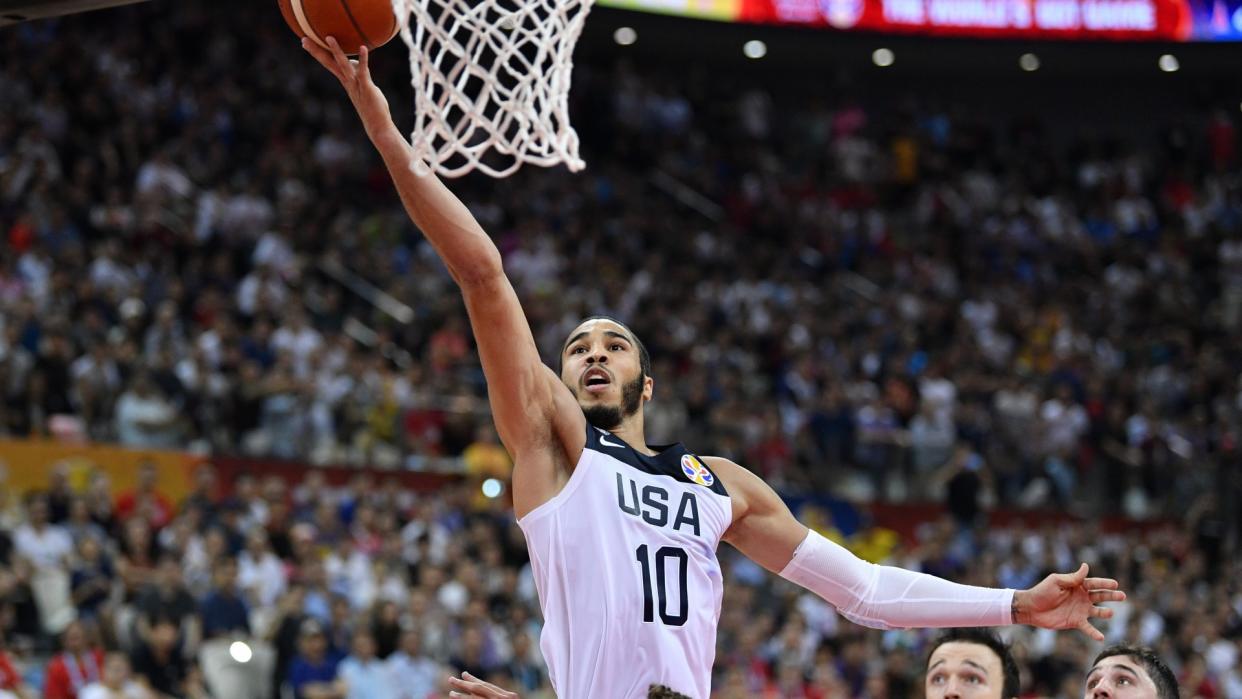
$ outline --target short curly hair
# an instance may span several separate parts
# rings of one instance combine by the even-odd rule
[[[652,685],[649,689],[647,699],[690,699],[689,696],[675,691],[664,685]]]

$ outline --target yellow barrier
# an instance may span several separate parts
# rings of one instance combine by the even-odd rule
[[[18,494],[47,487],[49,480],[48,474],[55,465],[62,463],[68,467],[70,483],[75,491],[84,491],[92,473],[98,471],[108,476],[114,493],[126,491],[135,486],[140,464],[149,461],[157,465],[158,476],[157,489],[174,503],[180,502],[191,490],[194,470],[205,458],[180,452],[130,449],[109,445],[76,445],[40,440],[0,440],[0,463],[7,465],[8,477],[7,487]]]

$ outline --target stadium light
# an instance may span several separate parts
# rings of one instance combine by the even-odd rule
[[[1180,64],[1177,58],[1171,54],[1162,54],[1158,60],[1158,66],[1161,71],[1168,73],[1177,72],[1180,68]]]
[[[887,48],[881,47],[872,52],[872,59],[874,64],[879,67],[890,67],[895,61],[895,55],[893,51]]]
[[[1019,65],[1022,70],[1026,72],[1033,72],[1039,70],[1041,63],[1039,57],[1032,53],[1023,53],[1019,59]]]
[[[482,492],[485,497],[490,498],[496,498],[503,492],[503,486],[501,482],[494,478],[487,478],[482,485]]]
[[[743,47],[743,52],[746,57],[753,59],[763,58],[767,53],[767,48],[765,43],[760,40],[750,40],[745,43]]]
[[[624,26],[616,29],[613,36],[614,40],[618,45],[627,46],[634,44],[637,39],[637,33],[632,27]]]
[[[248,663],[251,659],[253,655],[251,648],[244,641],[234,641],[229,647],[229,653],[233,660],[239,663]]]

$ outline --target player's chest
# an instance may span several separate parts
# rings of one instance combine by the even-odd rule
[[[609,466],[598,470],[591,482],[590,507],[608,520],[616,521],[631,533],[645,537],[664,537],[685,541],[693,540],[714,549],[727,527],[730,510],[729,499],[697,485],[683,483],[668,477],[654,476],[623,465]]]

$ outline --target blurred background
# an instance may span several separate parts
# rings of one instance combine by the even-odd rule
[[[936,25],[952,2],[922,18],[879,3],[745,3],[681,7],[684,13],[770,22],[739,25],[597,7],[576,53],[571,112],[588,170],[525,168],[505,181],[473,176],[450,183],[497,242],[547,361],[583,315],[606,312],[626,320],[652,350],[656,398],[648,407],[648,440],[739,460],[780,491],[803,521],[867,558],[974,584],[1023,588],[1083,560],[1130,591],[1105,635],[1154,646],[1178,673],[1186,697],[1242,697],[1242,574],[1235,554],[1242,529],[1242,192],[1238,156],[1242,60],[1230,5],[1091,3],[1034,11],[1056,29],[1004,28],[964,0],[958,26]],[[444,697],[443,677],[466,670],[533,697],[551,696],[538,646],[540,614],[522,537],[507,503],[510,462],[493,431],[469,326],[451,279],[408,219],[338,84],[302,52],[272,3],[183,0],[15,24],[0,31],[0,697],[92,698],[104,687],[126,697]],[[717,697],[921,697],[928,632],[865,630],[722,546],[726,588],[714,683]],[[1084,664],[1097,649],[1078,635],[1006,628],[1022,664],[1023,697],[1082,697]],[[408,67],[400,42],[379,50],[371,63],[403,130],[412,122]]]

